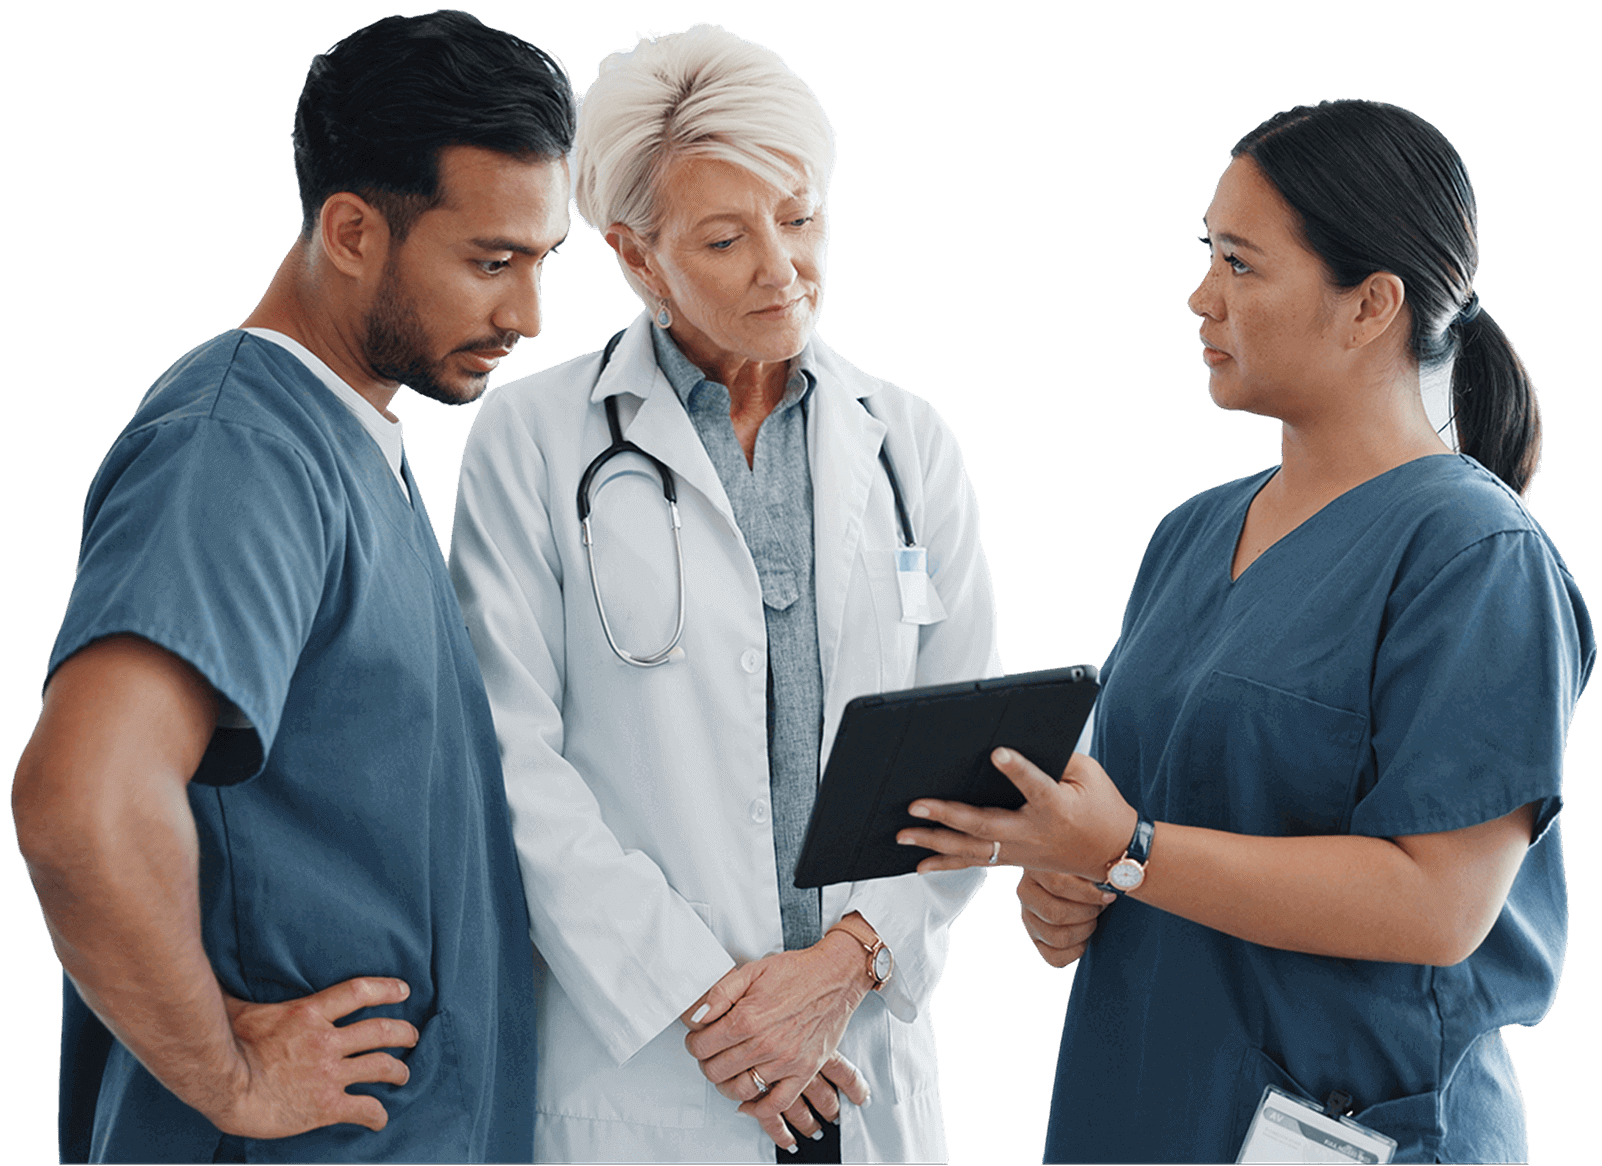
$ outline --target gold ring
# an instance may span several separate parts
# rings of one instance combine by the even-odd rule
[[[998,839],[992,842],[992,851],[987,864],[992,866],[996,864],[999,858],[1001,847],[1001,843]]]

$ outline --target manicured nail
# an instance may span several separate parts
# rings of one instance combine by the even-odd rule
[[[700,1008],[693,1013],[691,1019],[692,1023],[699,1023],[710,1011],[711,1006],[710,1003],[703,1003]]]
[[[930,817],[930,813],[927,807],[919,805],[914,805],[909,808],[909,815],[920,818],[926,818]]]
[[[871,1103],[871,1094],[866,1094],[860,1108],[867,1108]]]
[[[795,1154],[798,1152],[798,1144],[793,1142],[785,1147],[788,1153]]]
[[[996,749],[993,753],[993,762],[1000,765],[1009,764],[1013,758],[1011,751],[1003,747]]]
[[[824,1139],[824,1131],[820,1126],[820,1128],[808,1136],[815,1141]]]

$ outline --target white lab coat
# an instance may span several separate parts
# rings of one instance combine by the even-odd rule
[[[536,1161],[773,1161],[772,1141],[708,1083],[685,1048],[678,1016],[731,967],[783,949],[766,752],[766,632],[758,576],[718,477],[682,404],[655,363],[647,316],[630,326],[603,372],[598,352],[501,388],[486,398],[465,447],[450,565],[493,706],[540,976]],[[814,490],[815,576],[824,697],[824,757],[847,701],[857,695],[997,673],[992,590],[980,546],[975,501],[951,433],[924,401],[858,370],[813,339],[817,385],[809,404],[808,453]],[[928,1001],[943,966],[949,923],[979,886],[980,871],[829,886],[821,897],[824,927],[857,909],[894,951],[896,976],[857,1009],[839,1048],[867,1077],[870,1106],[843,1105],[842,1150],[845,1161],[933,1161],[946,1157]],[[666,463],[677,474],[688,605],[681,659],[649,670],[627,666],[609,649],[599,622],[576,511],[576,488],[586,466],[610,441],[602,399],[618,393],[624,436]],[[629,454],[610,463],[593,485],[597,565],[608,615],[621,645],[639,655],[659,649],[671,635],[678,600],[673,543],[659,479],[644,459]],[[923,627],[902,622],[893,551],[899,544],[891,492],[877,453],[888,432],[889,450],[946,619]]]

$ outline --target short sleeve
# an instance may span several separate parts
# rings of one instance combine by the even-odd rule
[[[50,672],[88,643],[115,634],[137,634],[187,661],[246,715],[253,730],[218,730],[194,779],[205,784],[232,784],[255,776],[273,744],[292,674],[315,619],[326,571],[325,524],[314,477],[300,453],[286,440],[243,424],[189,417],[145,426],[125,434],[109,453],[90,490],[77,573],[68,609],[51,657]]]
[[[1567,727],[1596,653],[1588,616],[1574,583],[1537,530],[1523,529],[1492,534],[1459,551],[1410,595],[1399,590],[1375,662],[1372,715],[1376,781],[1358,800],[1350,826],[1352,833],[1389,836],[1454,830],[1498,818],[1525,804],[1538,803],[1537,836],[1551,823],[1561,805],[1561,765]]]

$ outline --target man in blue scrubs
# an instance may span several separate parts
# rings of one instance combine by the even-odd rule
[[[41,718],[18,769],[13,799],[20,841],[68,980],[63,1031],[60,1128],[63,1161],[528,1161],[533,1149],[532,951],[489,708],[456,601],[388,406],[400,382],[447,403],[471,402],[516,339],[539,332],[539,268],[566,231],[573,102],[567,78],[544,52],[460,13],[380,20],[314,60],[296,115],[295,149],[303,230],[246,326],[201,345],[156,382],[104,461],[88,495],[77,579],[51,661]]]

